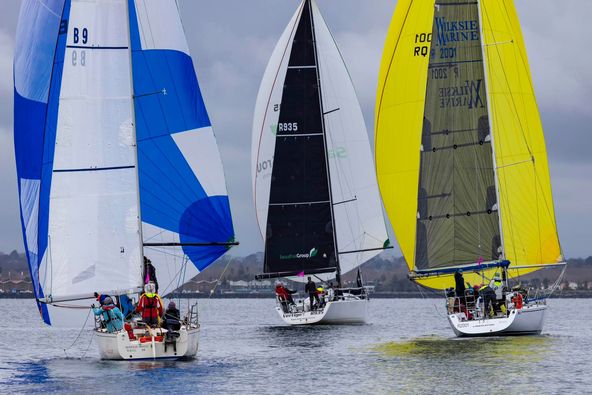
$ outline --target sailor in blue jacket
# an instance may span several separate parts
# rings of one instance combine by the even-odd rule
[[[114,305],[111,297],[106,297],[102,306],[94,309],[94,314],[98,316],[101,315],[102,320],[105,325],[108,332],[111,333],[119,331],[123,328],[124,320],[123,314],[118,307]]]

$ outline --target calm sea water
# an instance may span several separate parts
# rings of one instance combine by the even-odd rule
[[[197,360],[182,362],[100,362],[91,331],[85,331],[66,355],[63,349],[70,346],[79,331],[46,327],[40,323],[32,300],[0,300],[0,393],[58,392],[63,393],[169,393],[173,391],[202,394],[221,393],[296,394],[367,393],[378,394],[401,393],[565,393],[569,391],[579,393],[592,391],[592,300],[552,300],[543,336],[478,339],[457,339],[452,335],[439,300],[372,300],[370,321],[367,325],[349,326],[284,327],[273,309],[273,300],[200,300],[201,325],[200,348]]]

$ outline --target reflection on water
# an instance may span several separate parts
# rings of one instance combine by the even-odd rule
[[[484,390],[494,385],[505,387],[514,382],[512,393],[522,390],[534,391],[533,383],[524,383],[524,379],[530,377],[548,357],[553,356],[555,339],[549,336],[500,337],[486,338],[448,338],[436,336],[431,336],[399,341],[382,343],[371,348],[380,358],[374,366],[386,375],[395,375],[401,388],[427,389],[434,384],[434,376],[438,377],[439,383],[447,387],[456,385],[465,390],[472,388]]]
[[[432,359],[437,358],[451,359],[460,358],[471,361],[476,364],[487,363],[498,360],[502,361],[510,359],[516,363],[537,361],[545,357],[551,350],[554,338],[540,334],[539,336],[527,336],[480,338],[444,338],[436,336],[415,338],[415,339],[384,343],[372,348],[386,357],[414,357],[419,359],[426,358]]]

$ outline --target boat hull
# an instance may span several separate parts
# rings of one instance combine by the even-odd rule
[[[545,314],[547,309],[547,305],[534,305],[532,306],[526,306],[521,309],[512,309],[507,317],[470,320],[463,320],[465,313],[456,313],[447,315],[449,322],[455,334],[460,337],[510,336],[521,335],[536,335],[541,333],[543,327]]]
[[[163,341],[157,341],[157,338],[152,337],[149,341],[143,343],[139,340],[130,340],[126,331],[124,330],[114,333],[108,333],[103,330],[96,330],[97,344],[98,342],[100,358],[104,360],[158,360],[167,359],[171,360],[186,359],[192,359],[197,353],[199,340],[198,336],[199,332],[199,327],[187,328],[183,327],[178,331],[179,335],[174,345],[171,343],[167,344]]]
[[[366,322],[369,299],[347,299],[330,302],[328,302],[324,308],[311,311],[297,312],[291,312],[285,313],[280,306],[276,306],[276,310],[284,322],[291,325],[311,325],[316,324],[321,325],[328,324],[332,325],[349,324],[362,324]]]

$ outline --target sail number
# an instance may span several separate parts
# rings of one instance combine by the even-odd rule
[[[278,126],[278,132],[294,132],[298,131],[298,123],[294,122],[295,123],[279,123]]]
[[[440,59],[452,59],[456,58],[457,54],[457,48],[455,47],[442,47],[444,48],[440,48]]]
[[[414,56],[421,56],[425,57],[430,53],[429,44],[432,40],[432,33],[422,33],[420,34],[416,34],[415,39]]]
[[[79,65],[83,67],[87,66],[86,65],[86,52],[85,50],[81,50],[78,55],[78,51],[74,50],[72,52],[72,66],[76,66]]]
[[[448,79],[449,77],[453,75],[454,77],[459,78],[460,74],[460,72],[458,66],[454,67],[447,68],[445,67],[437,68],[432,68],[431,71],[431,79],[436,80]]]
[[[76,26],[73,30],[73,40],[74,44],[78,44],[78,43],[82,42],[82,44],[87,44],[88,40],[88,30],[87,28],[83,28],[81,29],[77,27]]]
[[[89,37],[89,33],[87,28],[73,27],[73,44],[87,44]],[[79,66],[86,67],[86,51],[84,50],[76,51],[78,50],[72,50],[71,61],[72,66]]]

